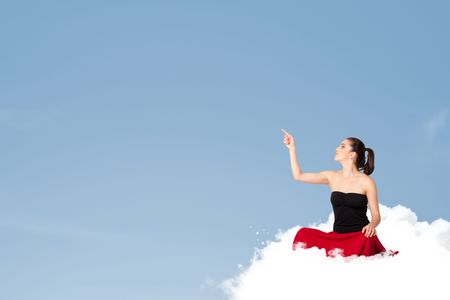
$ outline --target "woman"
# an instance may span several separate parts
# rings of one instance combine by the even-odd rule
[[[284,142],[289,150],[291,163],[292,173],[295,180],[305,183],[318,184],[327,184],[331,190],[331,201],[335,218],[332,232],[325,232],[312,228],[302,227],[297,233],[293,242],[293,249],[317,247],[326,250],[326,256],[334,256],[338,254],[345,256],[358,255],[370,256],[380,253],[391,255],[398,254],[398,251],[387,251],[378,239],[376,229],[381,220],[377,197],[377,190],[375,182],[370,176],[374,169],[374,151],[370,148],[366,148],[363,142],[355,137],[349,137],[343,140],[336,150],[335,159],[342,164],[342,170],[329,170],[316,173],[306,173],[301,170],[297,160],[294,137],[283,129],[284,134]],[[367,217],[367,204],[371,213],[371,222]],[[364,156],[367,150],[368,156],[367,163]]]

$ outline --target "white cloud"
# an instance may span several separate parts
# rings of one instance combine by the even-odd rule
[[[340,299],[393,299],[397,297],[403,299],[449,299],[448,274],[450,267],[450,223],[442,219],[431,222],[418,222],[417,217],[411,210],[400,205],[390,208],[380,204],[381,222],[377,229],[378,237],[387,250],[398,250],[399,254],[392,256],[377,255],[369,257],[326,257],[324,249],[313,248],[292,250],[292,241],[300,226],[278,233],[274,241],[269,241],[263,249],[256,249],[249,265],[241,270],[235,277],[224,280],[216,286],[222,289],[230,300],[262,300]],[[306,226],[328,231],[332,231],[333,215],[331,212],[327,222],[314,226]]]
[[[215,287],[216,283],[215,283],[214,279],[213,279],[209,277],[207,277],[201,285],[200,287],[201,289],[205,289],[213,287]]]
[[[432,118],[424,123],[423,125],[426,133],[427,138],[429,142],[433,142],[437,135],[440,130],[446,126],[448,114],[448,110],[449,109],[445,108]]]

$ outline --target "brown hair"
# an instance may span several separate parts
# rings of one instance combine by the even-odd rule
[[[352,147],[352,151],[356,152],[357,155],[355,164],[356,164],[357,169],[361,171],[362,170],[365,174],[370,175],[374,170],[374,151],[370,148],[366,148],[363,142],[359,139],[355,137],[347,137],[346,139],[350,141],[350,146]],[[367,161],[366,163],[365,154],[366,150],[368,153],[367,157]]]

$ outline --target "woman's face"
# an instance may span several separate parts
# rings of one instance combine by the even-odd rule
[[[335,158],[335,160],[340,161],[341,161],[353,158],[352,157],[350,154],[353,152],[350,145],[348,140],[343,140],[336,149]]]

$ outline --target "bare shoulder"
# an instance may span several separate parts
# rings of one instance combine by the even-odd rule
[[[326,175],[331,177],[332,175],[333,177],[339,174],[341,172],[338,170],[327,170],[323,171]]]
[[[329,185],[336,181],[336,176],[338,175],[339,171],[337,170],[323,170],[325,171],[321,171],[320,173],[326,176],[328,180],[328,183]]]
[[[363,179],[362,181],[365,186],[365,187],[368,192],[376,190],[376,183],[374,179],[368,175],[363,173]]]
[[[326,176],[328,177],[326,178],[329,178],[335,175],[338,172],[335,170],[324,170],[320,172],[322,174]]]
[[[363,181],[367,184],[375,184],[375,180],[370,176],[366,174],[362,173],[363,177]]]
[[[322,171],[319,172],[323,174],[328,174],[334,171],[332,170],[324,170]]]

